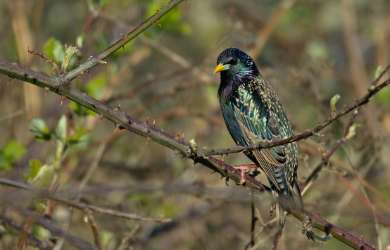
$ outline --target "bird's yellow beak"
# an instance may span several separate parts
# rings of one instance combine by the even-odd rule
[[[214,72],[215,73],[217,73],[225,70],[226,69],[224,65],[223,64],[219,64],[215,67]]]

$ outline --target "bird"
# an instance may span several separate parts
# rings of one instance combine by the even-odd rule
[[[276,93],[272,88],[269,82],[264,79],[255,62],[248,54],[237,48],[227,48],[219,54],[214,72],[220,74],[220,83],[218,91],[218,96],[222,115],[228,130],[235,143],[241,146],[249,146],[261,142],[268,142],[274,140],[287,138],[293,135],[293,130],[285,111]],[[266,175],[271,190],[274,197],[278,198],[278,203],[284,202],[283,206],[292,209],[302,209],[303,205],[297,180],[298,156],[298,145],[295,142],[268,148],[243,151],[246,155],[254,164],[236,166],[241,172],[241,178],[240,183],[245,185],[245,174],[249,172],[253,167]],[[282,208],[279,212],[280,223],[283,225],[285,216]],[[281,211],[284,215],[280,215]]]

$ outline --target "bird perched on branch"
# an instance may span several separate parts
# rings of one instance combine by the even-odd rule
[[[225,50],[219,55],[215,69],[215,73],[220,72],[221,79],[218,94],[221,109],[225,123],[232,137],[236,143],[241,146],[248,146],[261,142],[287,138],[293,135],[293,131],[285,112],[277,96],[267,81],[264,80],[252,58],[242,51],[236,48],[230,48]],[[270,148],[245,151],[245,153],[255,165],[243,165],[235,167],[241,171],[241,184],[245,184],[245,174],[252,169],[260,169],[266,176],[268,180],[272,191],[284,208],[293,209],[302,209],[302,202],[297,181],[298,151],[296,143],[285,144]],[[284,224],[284,213],[279,216],[281,224]]]

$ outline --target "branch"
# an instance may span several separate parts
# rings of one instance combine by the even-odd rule
[[[18,212],[23,215],[34,219],[34,223],[39,225],[48,230],[53,236],[57,237],[61,237],[67,240],[68,243],[78,249],[83,250],[99,250],[88,242],[76,236],[65,231],[48,219],[41,216],[40,214],[29,211],[16,208],[13,208],[13,213]],[[21,228],[22,232],[24,232],[24,229],[18,226],[10,220],[4,216],[0,215],[0,221],[7,225],[8,225],[17,229],[17,227]],[[45,245],[43,249],[54,249],[50,246],[47,246]],[[32,240],[31,236],[29,233],[28,236],[29,240]],[[34,246],[35,243],[39,243],[33,240]]]
[[[126,219],[131,220],[148,221],[165,223],[170,221],[170,219],[145,217],[137,214],[124,212],[110,209],[88,204],[81,202],[72,201],[56,196],[52,194],[47,190],[38,190],[30,185],[23,183],[7,179],[0,178],[0,185],[3,185],[32,192],[39,194],[41,198],[46,198],[60,203],[67,206],[79,209],[84,211],[87,210],[97,213],[108,215],[112,216]]]
[[[32,234],[24,230],[24,228],[12,220],[2,215],[0,215],[0,223],[7,227],[13,228],[14,230],[19,231],[26,234],[27,236],[28,241],[29,239],[30,244],[40,249],[48,250],[52,250],[53,248],[50,244],[49,242],[42,241],[37,238]]]
[[[147,29],[158,21],[171,10],[185,0],[172,0],[165,6],[160,10],[140,24],[133,29],[130,30],[124,35],[119,39],[115,41],[107,48],[98,54],[89,58],[87,61],[81,64],[76,68],[72,70],[65,74],[63,78],[63,82],[67,83],[71,81],[77,77],[95,66],[100,63],[105,63],[104,60],[113,53],[141,34]]]
[[[347,125],[346,125],[343,136],[335,142],[333,146],[324,153],[321,160],[317,165],[311,172],[306,179],[302,190],[302,194],[304,194],[315,180],[317,179],[324,166],[327,166],[332,155],[350,139],[353,137],[355,132],[352,132],[352,127],[355,119],[358,114],[358,109],[356,109],[353,113],[351,118]]]
[[[330,234],[337,239],[347,245],[355,249],[368,250],[375,250],[376,248],[362,239],[361,237],[357,236],[350,232],[329,222],[321,217],[319,214],[310,213],[306,212],[304,215],[297,211],[289,211],[293,216],[301,221],[304,221],[304,216],[308,216],[310,219],[313,227],[327,234]]]
[[[30,212],[26,212],[27,216],[32,216],[36,219],[36,223],[45,228],[53,234],[54,236],[63,238],[70,244],[79,249],[84,250],[97,250],[97,248],[88,242],[72,234],[70,234],[64,230],[63,230],[58,226],[51,222],[49,219],[41,217],[41,216],[35,213]]]
[[[311,129],[308,129],[302,132],[287,138],[283,139],[266,142],[260,142],[256,144],[247,146],[233,146],[228,148],[218,149],[214,149],[202,152],[202,155],[206,156],[217,155],[223,155],[248,151],[259,149],[269,148],[294,142],[310,137],[316,134],[334,122],[339,119],[360,107],[368,103],[371,99],[375,95],[384,88],[390,84],[390,78],[385,80],[379,84],[377,84],[378,82],[385,73],[390,70],[390,65],[386,67],[386,68],[379,77],[374,80],[371,85],[366,94],[351,104],[345,107],[330,118],[324,121]]]

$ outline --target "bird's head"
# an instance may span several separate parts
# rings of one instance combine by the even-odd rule
[[[236,48],[229,48],[220,53],[217,60],[217,65],[214,71],[216,73],[220,72],[222,78],[233,78],[237,77],[239,78],[247,76],[256,76],[260,74],[255,63],[253,59],[248,55],[244,52]]]

